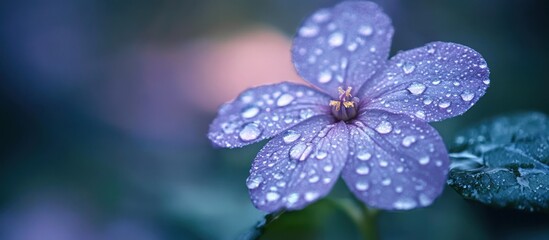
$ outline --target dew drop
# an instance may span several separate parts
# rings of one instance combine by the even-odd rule
[[[315,22],[320,23],[327,21],[331,16],[330,12],[327,10],[323,9],[316,12],[312,17]]]
[[[277,103],[276,101],[277,106],[282,107],[286,106],[292,102],[295,98],[293,95],[287,93],[282,95],[277,99]]]
[[[357,154],[357,158],[362,161],[366,161],[370,159],[372,155],[368,152],[364,150],[362,151],[361,151]]]
[[[370,170],[369,167],[365,166],[359,166],[361,167],[357,167],[355,171],[356,171],[356,173],[360,175],[364,175],[368,174]]]
[[[328,39],[328,44],[332,47],[337,47],[342,45],[344,41],[344,35],[340,32],[335,32],[331,34]]]
[[[365,25],[361,26],[358,30],[358,33],[364,36],[368,36],[372,35],[373,31],[373,28],[369,25]]]
[[[267,202],[268,201],[270,202],[278,200],[280,197],[280,195],[278,193],[274,192],[268,192],[266,195]]]
[[[316,154],[316,158],[319,160],[321,160],[327,157],[328,153],[323,151],[320,151]]]
[[[434,51],[436,51],[434,47],[430,45],[431,46],[427,46],[427,53],[432,54],[436,52]]]
[[[433,101],[432,99],[426,99],[422,101],[424,102],[423,103],[426,105],[430,105]]]
[[[463,92],[461,95],[462,100],[468,102],[472,100],[474,98],[475,94],[473,93],[467,92]]]
[[[307,26],[304,26],[299,29],[299,35],[302,37],[314,37],[318,35],[319,31],[319,27],[315,25],[311,25]]]
[[[317,175],[313,176],[307,180],[311,183],[315,183],[319,181],[319,176],[315,176]]]
[[[388,162],[384,160],[380,160],[379,163],[380,166],[383,167],[387,167],[389,163]]]
[[[420,83],[412,83],[407,89],[408,91],[414,95],[419,95],[421,94],[425,91],[426,87],[426,86]]]
[[[395,169],[397,173],[402,173],[404,170],[405,169],[401,166],[400,166]]]
[[[487,64],[481,64],[480,63],[479,68],[483,69],[487,68]]]
[[[288,130],[284,136],[283,137],[283,141],[287,144],[291,143],[297,140],[301,135],[301,134],[293,130]]]
[[[310,202],[316,200],[319,196],[320,195],[316,192],[309,192],[305,193],[305,200]]]
[[[241,113],[241,116],[244,118],[251,118],[256,117],[260,110],[259,108],[254,106],[249,106],[251,107],[244,108]]]
[[[430,205],[433,201],[433,199],[432,199],[425,194],[423,194],[423,193],[419,195],[419,201],[422,206],[426,206]]]
[[[426,115],[425,115],[424,111],[419,110],[419,112],[418,110],[415,114],[415,116],[421,119],[425,119]]]
[[[376,127],[375,129],[378,133],[382,134],[386,134],[391,132],[392,130],[392,124],[390,122],[386,121],[381,121]]]
[[[393,203],[393,207],[396,209],[403,210],[411,209],[417,206],[417,204],[415,200],[408,198],[402,198],[404,199],[400,199]]]
[[[410,145],[416,142],[416,137],[414,136],[407,136],[402,139],[402,145],[406,147],[412,146]]]
[[[397,186],[396,188],[395,186],[395,190],[397,193],[401,193],[403,190],[403,188],[401,186]]]
[[[390,178],[386,178],[382,180],[381,184],[385,186],[387,186],[391,184],[391,179]]]
[[[256,123],[249,123],[245,125],[239,133],[239,136],[242,141],[252,141],[256,139],[261,135],[261,131]]]
[[[483,83],[487,85],[491,84],[490,83],[490,79],[486,79],[482,81],[484,82]]]
[[[333,165],[327,165],[323,167],[323,170],[326,172],[331,172],[333,169]]]
[[[433,80],[432,83],[433,85],[437,85],[441,83],[441,80]]]
[[[429,163],[430,159],[428,156],[424,156],[426,157],[423,157],[418,160],[421,165],[425,165]]]
[[[283,173],[281,172],[277,172],[273,174],[273,178],[277,180],[279,180],[283,178]]]
[[[328,83],[332,78],[332,72],[330,70],[326,70],[321,72],[320,73],[318,77],[318,82],[321,83]]]
[[[449,107],[450,106],[450,102],[445,102],[447,101],[443,102],[442,102],[438,104],[439,107],[445,109]]]
[[[364,182],[358,182],[355,184],[355,188],[360,191],[364,191],[368,189],[369,187],[368,183]]]
[[[309,156],[313,149],[313,145],[310,143],[304,144],[306,143],[300,142],[290,148],[290,153],[289,151],[290,158],[297,160],[303,161],[304,160]]]
[[[354,43],[349,43],[351,44],[347,45],[347,50],[351,52],[353,52],[358,48],[358,44],[356,42],[352,42]]]
[[[255,177],[250,179],[249,178],[246,184],[249,190],[250,189],[254,189],[258,187],[263,181],[264,179],[260,176]]]
[[[405,74],[409,74],[413,72],[415,70],[416,66],[414,64],[410,63],[404,63],[402,67],[403,70]]]
[[[297,193],[293,193],[289,194],[286,198],[286,201],[291,204],[292,204],[296,203],[299,199],[299,194]]]

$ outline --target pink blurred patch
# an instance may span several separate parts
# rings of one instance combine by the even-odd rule
[[[192,103],[208,111],[215,112],[221,104],[234,98],[241,92],[246,89],[254,86],[285,81],[303,82],[295,71],[291,61],[290,47],[291,43],[290,39],[274,29],[262,27],[257,27],[222,39],[198,42],[190,46],[190,51],[186,55],[189,71],[183,74],[191,77],[188,82],[182,81],[185,94],[189,96]]]

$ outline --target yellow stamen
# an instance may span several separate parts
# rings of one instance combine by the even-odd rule
[[[343,94],[346,93],[343,89],[342,87],[338,87],[338,91],[341,96]]]
[[[351,93],[352,87],[348,87],[346,91],[345,92],[345,96],[347,97],[351,97]]]
[[[343,104],[345,108],[349,108],[354,107],[354,102],[348,101],[344,101]]]
[[[341,106],[341,102],[339,101],[331,100],[329,104],[329,106],[334,106],[336,107],[336,111],[339,111]]]

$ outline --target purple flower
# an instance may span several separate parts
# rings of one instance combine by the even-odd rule
[[[214,144],[223,147],[239,147],[273,137],[259,153],[253,163],[247,185],[253,204],[259,209],[270,212],[282,209],[300,209],[328,194],[340,174],[351,191],[369,207],[384,209],[408,209],[427,206],[443,191],[449,164],[447,151],[439,133],[426,122],[441,120],[464,113],[484,94],[489,84],[489,71],[483,57],[471,48],[454,43],[436,42],[398,54],[387,61],[393,32],[391,21],[376,4],[369,2],[344,2],[331,9],[320,9],[304,22],[294,40],[292,50],[293,62],[298,73],[317,88],[288,83],[283,83],[257,87],[246,91],[233,101],[223,105],[210,128],[209,137]]]

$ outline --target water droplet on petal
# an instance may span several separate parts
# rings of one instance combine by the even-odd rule
[[[312,17],[315,22],[320,23],[324,22],[330,19],[331,15],[331,13],[327,10],[323,9],[316,12]]]
[[[395,190],[397,193],[401,193],[403,190],[403,188],[401,186],[397,186],[396,188],[395,186]]]
[[[443,102],[442,102],[438,104],[439,107],[444,109],[449,107],[450,106],[450,102],[445,102],[447,101]]]
[[[253,106],[249,106],[249,107],[243,109],[241,113],[241,116],[244,118],[252,118],[256,116],[259,112],[261,110],[257,107]]]
[[[421,119],[425,119],[426,116],[424,111],[419,110],[419,112],[418,110],[415,114],[415,116]],[[425,104],[425,101],[424,102]]]
[[[382,134],[386,134],[391,132],[392,130],[392,124],[390,122],[386,121],[381,121],[376,127],[375,129],[378,133]]]
[[[297,140],[301,135],[301,134],[293,130],[288,130],[284,136],[283,137],[283,141],[287,144],[291,143]]]
[[[360,191],[364,191],[368,189],[369,186],[368,183],[364,182],[359,182],[361,181],[357,182],[355,185],[355,188]]]
[[[287,93],[282,95],[277,99],[277,106],[281,107],[286,106],[292,102],[295,98],[293,95]]]
[[[328,44],[332,47],[337,47],[342,45],[344,41],[344,37],[343,33],[339,32],[335,32],[331,34],[328,39]]]
[[[299,29],[299,35],[302,37],[316,37],[319,32],[319,27],[315,25],[310,25],[308,26],[304,26]]]
[[[380,166],[383,167],[387,167],[389,163],[385,160],[380,160],[379,163]]]
[[[266,195],[267,202],[268,201],[270,202],[278,200],[280,197],[280,195],[278,193],[274,192],[268,192]]]
[[[291,204],[292,204],[296,203],[299,199],[299,194],[297,193],[293,193],[289,194],[286,198],[286,201]]]
[[[407,147],[412,146],[410,145],[416,142],[416,137],[414,136],[407,136],[403,138],[402,143],[403,146]]]
[[[387,186],[391,184],[391,179],[390,178],[386,178],[382,180],[381,184],[385,186]]]
[[[247,183],[246,184],[249,189],[254,189],[258,187],[263,181],[264,179],[260,176],[259,176],[252,178],[248,179]]]
[[[431,54],[435,53],[436,50],[435,49],[433,46],[429,45],[428,47],[427,45],[427,51],[430,55]]]
[[[433,85],[437,85],[441,83],[441,80],[433,80],[432,83]]]
[[[319,176],[315,175],[316,176],[312,176],[311,179],[310,177],[308,181],[311,183],[315,183],[319,181]]]
[[[402,67],[403,70],[405,74],[409,74],[413,72],[415,70],[416,66],[414,64],[410,63],[404,63]]]
[[[289,154],[291,159],[303,161],[304,160],[309,156],[313,149],[313,145],[310,143],[304,144],[306,143],[300,142],[290,148],[290,150]]]
[[[364,25],[360,27],[359,26],[358,33],[365,36],[369,36],[372,35],[373,31],[373,28],[369,25]]]
[[[424,102],[423,103],[426,105],[430,105],[433,101],[432,99],[426,99],[422,101]]]
[[[428,156],[424,156],[426,157],[423,157],[418,160],[421,165],[425,165],[429,163],[430,159]]]
[[[482,81],[484,82],[483,83],[487,85],[491,84],[490,83],[490,79],[486,79]]]
[[[318,77],[318,82],[321,83],[325,83],[329,82],[332,78],[332,72],[330,70],[326,70],[321,72],[320,73]]]
[[[462,100],[468,102],[472,100],[474,98],[475,94],[473,93],[467,92],[463,92],[461,95]]]
[[[425,91],[426,87],[426,86],[420,83],[412,83],[407,89],[408,91],[414,95],[418,95],[423,93]]]
[[[333,170],[333,166],[331,165],[328,165],[324,166],[323,170],[326,172],[331,172]]]
[[[408,198],[403,198],[405,199],[400,199],[393,203],[393,207],[396,209],[404,210],[411,209],[417,206],[417,204],[415,200]]]
[[[282,179],[284,175],[283,174],[282,172],[277,172],[273,174],[273,178],[277,180],[278,180]]]
[[[356,168],[356,173],[360,175],[364,175],[368,174],[370,170],[369,167],[365,166],[361,166]]]
[[[356,42],[352,42],[354,43],[350,43],[347,47],[347,50],[351,52],[353,52],[358,48],[358,44]]]
[[[316,200],[319,196],[320,195],[316,192],[309,192],[305,193],[305,200],[309,202]]]
[[[419,201],[422,206],[426,206],[430,205],[433,201],[433,199],[432,199],[426,195],[422,193],[422,194],[419,195]]]
[[[262,131],[259,128],[257,124],[253,123],[249,123],[245,125],[239,133],[239,136],[242,141],[252,141],[256,139],[260,136]]]
[[[479,68],[483,69],[487,68],[487,64],[481,64],[480,63]]]
[[[368,152],[364,150],[362,151],[361,151],[357,154],[357,158],[362,161],[366,161],[370,159],[372,155]]]
[[[319,160],[321,160],[327,157],[328,153],[323,151],[320,151],[316,154],[316,158]]]

